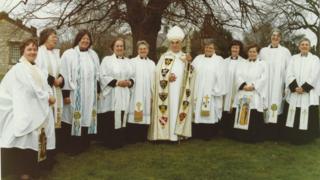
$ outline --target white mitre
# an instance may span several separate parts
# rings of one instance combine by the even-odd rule
[[[176,26],[172,27],[168,32],[167,35],[167,39],[170,41],[183,41],[183,40],[185,36],[185,35],[182,29],[178,26]]]

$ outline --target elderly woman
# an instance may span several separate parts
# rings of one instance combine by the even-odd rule
[[[40,34],[39,48],[38,53],[36,60],[36,65],[41,69],[43,73],[47,75],[47,81],[51,88],[53,95],[56,99],[56,103],[51,106],[51,110],[54,116],[55,122],[57,142],[57,149],[64,147],[61,143],[63,141],[63,137],[61,137],[61,124],[63,105],[63,101],[61,88],[64,86],[64,79],[60,73],[61,67],[61,62],[59,49],[55,49],[58,41],[56,30],[49,28],[43,30]]]
[[[12,67],[3,79],[0,85],[0,146],[2,155],[1,164],[3,167],[3,173],[6,174],[12,170],[13,173],[21,175],[20,179],[29,179],[38,165],[36,161],[43,163],[46,158],[46,150],[50,150],[55,148],[55,132],[53,116],[50,110],[49,105],[55,104],[55,100],[50,92],[50,88],[47,83],[47,74],[43,74],[41,70],[35,65],[35,61],[38,49],[37,41],[33,39],[27,39],[22,44],[20,50],[22,55],[18,63]]]
[[[101,64],[100,71],[101,95],[99,103],[99,120],[98,124],[100,124],[98,129],[99,137],[103,139],[105,145],[113,149],[122,147],[125,142],[125,129],[129,110],[130,96],[130,88],[132,88],[134,84],[134,69],[128,58],[125,57],[125,42],[123,38],[118,38],[112,42],[111,47],[113,54],[104,58]]]
[[[79,153],[88,148],[90,141],[89,134],[97,134],[97,106],[99,70],[99,59],[95,51],[90,48],[92,45],[92,39],[90,33],[86,30],[80,30],[76,36],[74,41],[73,48],[69,49],[63,53],[62,58],[61,74],[65,80],[65,85],[63,89],[64,107],[63,112],[62,127],[69,138],[66,138],[68,142],[69,147],[67,150],[73,154]]]
[[[255,142],[262,141],[263,139],[264,118],[263,113],[267,107],[268,77],[267,65],[264,61],[260,61],[258,58],[259,47],[256,45],[252,45],[248,47],[248,59],[240,63],[236,71],[235,77],[236,79],[236,88],[237,90],[233,106],[235,108],[233,111],[235,119],[234,119],[232,136],[236,139],[247,142]]]
[[[131,64],[132,62],[135,72],[135,84],[132,89],[132,94],[129,111],[127,134],[128,140],[133,143],[139,141],[143,141],[147,140],[147,131],[150,124],[152,95],[154,82],[155,64],[153,61],[148,58],[149,48],[149,44],[145,41],[137,41],[137,48],[138,54],[135,58],[131,59]]]
[[[301,144],[309,142],[319,136],[319,114],[318,110],[319,102],[319,81],[320,69],[319,58],[311,53],[310,52],[310,40],[305,38],[299,42],[299,47],[300,53],[293,56],[289,63],[286,75],[286,88],[289,89],[285,104],[284,112],[286,115],[285,120],[285,124],[284,137],[291,142],[295,144]]]

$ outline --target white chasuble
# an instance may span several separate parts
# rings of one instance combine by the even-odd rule
[[[61,62],[59,49],[48,50],[45,46],[46,45],[43,45],[39,47],[38,54],[36,60],[36,65],[42,70],[44,74],[52,76],[55,78],[58,78],[60,74]],[[56,87],[53,85],[51,89],[53,95],[56,100],[55,104],[51,106],[52,113],[54,114],[55,123],[55,127],[57,128],[61,128],[62,113],[63,107],[63,101],[62,92],[60,87]]]
[[[21,57],[20,62],[15,65],[10,69],[1,82],[0,87],[0,148],[10,148],[31,149],[40,152],[44,152],[48,149],[55,149],[55,128],[53,114],[51,113],[48,101],[50,92],[50,88],[47,83],[47,75],[43,74],[41,70],[36,65],[32,65],[23,57]],[[43,159],[45,158],[45,154],[41,153]]]
[[[191,117],[190,119],[191,110],[188,111],[190,104],[189,98],[191,98],[191,92],[192,84],[187,88],[183,88],[186,75],[189,75],[187,69],[190,70],[191,66],[187,65],[183,59],[185,58],[185,54],[181,52],[175,53],[169,51],[162,55],[158,63],[156,68],[155,81],[155,89],[153,97],[153,107],[151,124],[149,129],[148,140],[164,140],[177,141],[178,137],[177,133],[181,134],[185,137],[191,137]],[[175,82],[169,82],[169,77],[171,73],[175,74],[176,78]],[[185,101],[181,102],[183,98]],[[181,113],[179,114],[180,109]],[[183,123],[183,127],[181,126]]]
[[[267,85],[268,79],[268,71],[266,63],[258,59],[253,61],[246,60],[240,63],[236,71],[236,85],[237,91],[234,102],[233,107],[236,107],[236,112],[234,128],[238,128],[248,130],[250,118],[250,111],[254,109],[262,113],[267,107],[268,83]],[[244,84],[251,85],[255,88],[253,91],[240,90],[240,87],[244,85]]]
[[[155,63],[148,58],[144,59],[138,56],[130,60],[135,72],[135,82],[132,88],[132,94],[130,102],[129,115],[128,122],[138,124],[150,124],[151,112],[152,91],[153,91],[155,68]]]
[[[111,81],[116,80],[116,81],[121,80],[130,80],[130,79],[134,80],[135,73],[131,63],[129,59],[124,57],[123,59],[119,58],[114,54],[113,55],[105,57],[102,62],[100,68],[100,78],[101,92],[102,96],[100,97],[98,105],[99,113],[104,113],[110,111],[114,111],[115,127],[113,128],[118,129],[126,126],[129,107],[131,93],[129,87],[120,87],[118,86],[112,87],[108,85]],[[124,111],[124,119],[121,118],[121,111]]]
[[[63,90],[70,90],[71,105],[64,105],[63,113],[63,117],[62,121],[72,125],[71,135],[76,136],[81,136],[81,127],[88,127],[88,134],[97,134],[97,82],[99,78],[99,59],[96,53],[91,49],[87,51],[80,51],[78,45],[74,48],[69,49],[63,53],[62,58],[61,75],[64,77],[65,83]]]
[[[287,71],[286,78],[286,88],[289,88],[289,84],[296,82],[298,87],[302,87],[306,84],[313,87],[309,92],[305,92],[301,94],[295,93],[297,92],[292,92],[288,90],[288,95],[286,99],[289,105],[289,108],[286,123],[286,127],[294,127],[294,119],[296,111],[296,108],[301,108],[300,114],[300,118],[299,129],[302,130],[307,130],[308,126],[309,106],[314,105],[319,105],[319,83],[320,67],[319,58],[311,53],[306,56],[301,56],[301,54],[294,55],[290,61]]]
[[[233,104],[236,92],[237,92],[236,81],[236,76],[235,78],[236,73],[235,73],[238,68],[239,63],[240,63],[246,60],[241,57],[242,56],[238,56],[237,59],[233,59],[230,57],[224,60],[225,66],[225,74],[226,82],[225,80],[226,91],[227,91],[225,96],[223,97],[224,103],[223,110],[226,111],[231,111],[232,109]]]
[[[206,57],[203,55],[198,55],[191,64],[194,66],[195,76],[194,96],[194,100],[193,98],[195,108],[193,108],[194,112],[194,123],[214,124],[218,122],[222,115],[222,97],[226,92],[224,72],[223,63],[223,58],[215,54],[211,57]]]
[[[261,60],[266,62],[268,67],[269,79],[268,84],[269,88],[268,93],[268,113],[265,122],[270,123],[277,123],[277,117],[282,113],[283,109],[284,95],[285,83],[286,69],[291,58],[291,54],[288,49],[280,45],[276,48],[272,48],[270,44],[268,47],[262,48],[260,52],[260,56]]]

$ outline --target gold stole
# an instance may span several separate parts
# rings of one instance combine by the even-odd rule
[[[240,129],[247,130],[249,129],[250,115],[251,110],[250,107],[250,102],[252,98],[253,97],[249,96],[244,95],[238,100],[240,101],[237,108],[236,113],[234,125],[234,128]]]
[[[165,55],[164,57],[164,61],[161,66],[161,72],[160,76],[159,81],[160,88],[158,96],[158,109],[157,107],[158,114],[161,114],[161,116],[158,120],[158,122],[163,131],[165,131],[165,134],[170,134],[169,131],[169,122],[168,124],[169,116],[169,108],[168,110],[169,102],[169,97],[168,99],[169,93],[169,79],[171,71],[172,68],[175,60],[175,56],[171,55]]]
[[[134,117],[134,121],[137,122],[141,122],[143,119],[143,104],[141,102],[137,102],[135,106]]]
[[[39,129],[38,144],[39,142],[38,148],[39,146],[38,151],[38,162],[40,162],[46,159],[47,157],[47,138],[45,133],[45,129],[46,128],[42,127]]]
[[[211,102],[210,97],[211,96],[207,95],[202,98],[201,109],[201,116],[206,117],[210,116],[210,104]]]
[[[192,80],[193,66],[188,61],[187,65],[187,69],[186,67],[184,71],[183,81],[183,85],[181,89],[182,95],[180,98],[180,102],[178,115],[175,132],[178,136],[186,137],[190,137],[191,135],[191,127],[189,127],[191,124],[190,118],[187,117],[189,112],[191,101],[191,97],[192,89],[191,91],[192,85]]]

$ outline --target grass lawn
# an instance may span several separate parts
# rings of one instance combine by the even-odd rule
[[[184,180],[188,179],[192,180],[197,179],[235,179],[254,180],[258,179],[311,180],[320,179],[320,139],[310,144],[301,146],[297,146],[284,143],[267,142],[256,144],[246,144],[219,137],[210,141],[195,140],[193,139],[176,144],[163,144],[141,143],[129,145],[119,150],[110,150],[105,148],[98,144],[93,144],[88,151],[73,157],[62,153],[57,156],[57,163],[51,172],[44,172],[41,179],[48,180],[52,179],[61,180],[65,179],[76,180],[84,180],[123,179],[127,180],[136,179],[140,180],[147,179],[179,179]]]

